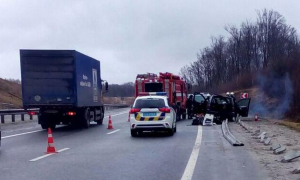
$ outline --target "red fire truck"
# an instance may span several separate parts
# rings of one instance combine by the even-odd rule
[[[139,94],[147,92],[166,92],[170,102],[172,106],[176,108],[177,114],[177,118],[181,118],[186,119],[186,111],[187,89],[187,84],[178,76],[171,73],[165,72],[167,73],[159,73],[159,77],[155,74],[151,73],[143,74],[138,74],[136,78],[135,85],[135,97],[139,96]]]

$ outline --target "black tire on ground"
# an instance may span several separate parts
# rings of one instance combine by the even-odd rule
[[[81,117],[82,123],[84,128],[88,129],[90,126],[90,112],[89,108],[85,108],[87,109],[84,109],[81,115]]]
[[[51,130],[54,130],[56,128],[56,124],[54,123],[52,124],[51,125],[50,123],[49,128],[51,128]]]
[[[217,120],[215,123],[219,125],[222,124],[222,120]]]
[[[100,108],[102,113],[101,114],[101,118],[100,119],[103,123],[104,115],[104,108],[102,107]]]
[[[49,129],[47,128],[55,129],[56,127],[56,122],[51,122],[51,118],[50,118],[46,115],[39,115],[39,122],[41,125],[42,129]]]
[[[177,131],[177,126],[175,126],[174,131],[175,134]]]
[[[173,136],[174,134],[175,128],[170,129],[168,130],[168,134],[169,136]]]
[[[182,119],[186,119],[186,114],[182,114]]]
[[[103,118],[101,121],[101,119],[97,121],[96,121],[98,125],[102,125],[103,123]]]
[[[104,115],[104,111],[103,107],[100,107],[101,115],[99,120],[97,121],[96,121],[98,125],[102,125],[103,123]]]
[[[48,125],[46,124],[41,124],[42,129],[48,129]]]
[[[133,137],[137,137],[137,131],[135,130],[131,130],[131,136]]]
[[[233,122],[234,120],[233,119],[235,118],[231,117],[228,117],[228,121]]]
[[[176,113],[176,119],[177,121],[181,120],[181,113],[179,112],[180,113]]]

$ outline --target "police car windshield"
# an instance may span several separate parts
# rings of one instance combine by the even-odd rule
[[[164,100],[162,99],[158,99],[151,98],[147,99],[138,99],[135,104],[134,107],[135,108],[141,109],[144,108],[161,108],[166,106]]]

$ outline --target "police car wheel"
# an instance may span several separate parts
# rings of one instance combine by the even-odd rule
[[[131,136],[133,137],[137,137],[137,131],[135,130],[131,130]]]
[[[177,131],[177,127],[175,125],[174,132],[175,134]]]
[[[173,127],[172,129],[168,130],[168,134],[169,136],[173,136],[174,135],[174,131],[175,131]]]

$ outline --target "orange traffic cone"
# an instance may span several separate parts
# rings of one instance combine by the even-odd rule
[[[49,154],[52,153],[56,153],[55,147],[54,146],[54,142],[51,130],[52,129],[48,128],[48,143],[47,152],[45,153]]]
[[[128,121],[126,122],[130,122],[130,114],[129,112]]]
[[[108,129],[113,129],[112,120],[111,119],[111,115],[109,115]]]

